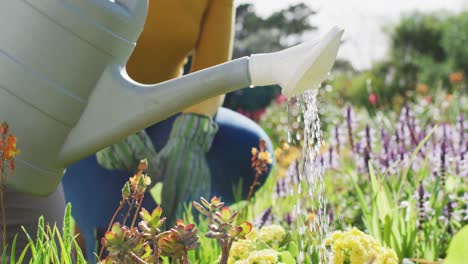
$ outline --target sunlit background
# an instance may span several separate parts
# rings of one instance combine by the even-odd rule
[[[401,15],[415,11],[428,12],[444,10],[457,13],[468,8],[468,0],[301,0],[236,0],[237,5],[245,3],[250,3],[254,4],[256,12],[263,16],[267,16],[274,12],[293,4],[302,2],[310,6],[317,14],[311,17],[313,24],[319,28],[311,35],[315,35],[326,30],[334,25],[341,25],[346,29],[344,37],[345,42],[340,49],[339,57],[344,58],[351,62],[355,68],[359,70],[368,69],[374,61],[384,58],[389,47],[389,43],[387,37],[382,30],[397,22]]]

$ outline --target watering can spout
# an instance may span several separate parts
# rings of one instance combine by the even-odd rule
[[[154,85],[145,85],[135,82],[127,75],[122,63],[115,63],[107,67],[96,87],[90,96],[88,103],[80,119],[68,136],[59,156],[60,164],[67,165],[71,163],[119,141],[131,134],[141,130],[167,118],[183,109],[209,98],[253,85],[262,85],[279,84],[283,89],[282,91],[288,98],[318,86],[326,78],[333,64],[337,54],[343,30],[339,28],[334,28],[323,37],[279,52],[267,54],[258,54],[238,59],[168,81]]]
[[[252,85],[256,86],[277,84],[282,87],[282,92],[288,99],[296,95],[313,88],[318,88],[321,83],[327,78],[330,70],[334,63],[340,44],[344,30],[339,27],[333,27],[330,31],[321,38],[303,43],[299,45],[274,53],[252,55],[250,61],[250,66],[252,74]]]

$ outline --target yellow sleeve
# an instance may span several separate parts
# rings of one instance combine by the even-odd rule
[[[197,71],[206,68],[229,61],[232,56],[233,36],[234,32],[233,28],[234,26],[235,12],[233,0],[210,0],[210,3],[205,14],[197,43],[193,56],[191,72]],[[185,109],[183,112],[188,113],[195,113],[212,116],[222,104],[225,95],[208,99],[198,104]]]

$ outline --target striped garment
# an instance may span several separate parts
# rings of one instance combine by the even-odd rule
[[[120,143],[99,151],[96,155],[99,164],[108,170],[117,169],[135,171],[141,159],[148,158],[148,173],[153,182],[163,181],[162,200],[162,206],[169,223],[175,220],[175,216],[180,214],[183,209],[183,203],[192,200],[197,200],[202,196],[206,197],[210,195],[211,187],[211,176],[206,157],[218,128],[216,124],[210,117],[194,114],[182,114],[175,119],[168,141],[162,150],[157,154],[148,135],[143,131],[133,135]]]
[[[131,172],[136,172],[140,160],[147,159],[149,165],[147,171],[148,175],[155,181],[157,181],[158,174],[157,163],[157,155],[151,140],[144,130],[128,137],[123,141],[106,148],[96,153],[96,157],[99,164],[103,167],[109,170],[127,170]]]
[[[163,176],[162,207],[165,213],[169,226],[173,224],[177,216],[181,217],[184,207],[184,203],[194,200],[199,200],[200,196],[209,197],[211,190],[211,176],[206,157],[218,128],[215,122],[209,117],[193,114],[185,114],[178,117],[174,122],[168,142],[158,155],[160,166],[160,172]]]

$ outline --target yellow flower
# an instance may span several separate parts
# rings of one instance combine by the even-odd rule
[[[151,183],[151,178],[148,176],[140,172],[129,178],[131,188],[134,190],[144,191]],[[142,178],[143,176],[143,186],[139,186],[141,176]]]
[[[251,240],[244,239],[246,240],[239,240],[233,243],[229,253],[228,264],[238,264],[238,261],[247,260],[251,252],[254,250],[254,246]]]
[[[239,260],[234,262],[233,264],[249,264],[248,260],[247,259],[245,260]]]
[[[382,246],[373,238],[355,228],[347,232],[336,231],[331,237],[324,242],[328,245],[331,245],[334,255],[333,263],[337,264],[349,263],[354,264],[369,263],[371,260],[373,264],[398,264],[398,259],[395,252],[391,249]]]
[[[251,153],[252,151],[252,156],[253,156],[257,155],[258,151],[258,149],[254,147],[252,147]]]
[[[266,162],[269,164],[273,163],[272,162],[271,154],[267,151],[262,151],[258,153],[258,159]]]
[[[265,250],[255,251],[251,253],[250,254],[248,258],[248,263],[251,264],[276,264],[278,261],[278,252],[272,249],[263,249]]]
[[[253,241],[257,239],[258,237],[259,232],[258,229],[254,228],[251,231],[251,232],[246,235],[246,239],[251,240]]]
[[[281,226],[277,225],[268,225],[270,226],[265,226],[261,229],[260,230],[258,235],[258,239],[263,241],[269,244],[270,245],[278,244],[282,241],[285,234],[285,231]]]

